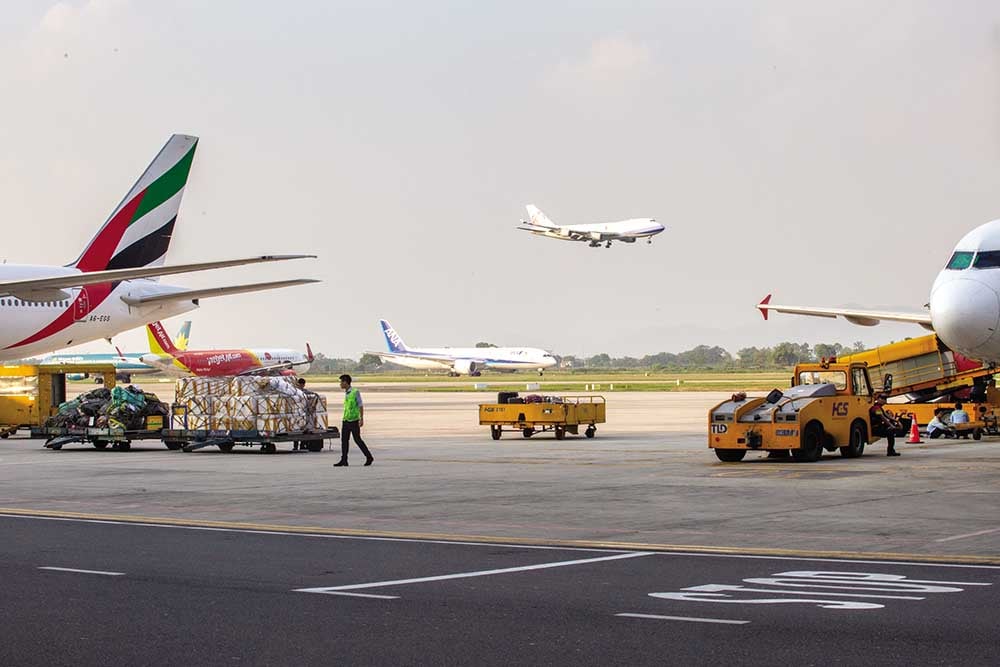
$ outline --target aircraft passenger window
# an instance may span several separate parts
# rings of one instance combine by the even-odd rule
[[[974,253],[966,251],[956,251],[953,255],[946,267],[949,270],[963,270],[969,268],[972,263]]]
[[[973,267],[979,269],[1000,268],[1000,251],[980,251],[977,255]]]

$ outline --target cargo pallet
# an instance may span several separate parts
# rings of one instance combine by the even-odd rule
[[[278,443],[298,443],[311,452],[321,452],[327,439],[339,439],[340,433],[336,427],[330,427],[323,431],[309,431],[278,433],[256,430],[214,430],[192,429],[163,429],[162,434],[163,443],[170,449],[190,452],[213,446],[226,453],[231,452],[236,445],[252,447],[260,445],[262,453],[269,454],[276,453]]]
[[[580,425],[587,426],[583,434],[588,438],[593,438],[596,434],[596,424],[606,422],[606,402],[604,396],[566,396],[558,397],[562,402],[505,403],[485,404],[479,405],[479,417],[480,425],[489,425],[492,439],[500,440],[505,426],[515,430],[519,430],[524,438],[529,438],[538,432],[552,431],[558,441],[564,439],[566,433],[578,434]]]

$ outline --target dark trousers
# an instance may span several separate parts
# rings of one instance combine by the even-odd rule
[[[353,434],[354,440],[358,447],[368,460],[372,457],[365,443],[361,437],[359,421],[342,421],[341,438],[342,460],[347,462],[348,456],[350,436]]]

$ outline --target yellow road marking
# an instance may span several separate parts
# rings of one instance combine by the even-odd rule
[[[648,543],[617,541],[532,538],[423,532],[389,531],[227,521],[198,520],[134,515],[101,514],[66,511],[0,507],[0,515],[28,516],[201,528],[219,528],[240,530],[357,537],[466,542],[489,544],[517,544],[543,546],[669,552],[682,552],[706,554],[866,560],[904,561],[980,565],[1000,565],[1000,555],[988,556],[823,550],[808,550],[773,548]]]

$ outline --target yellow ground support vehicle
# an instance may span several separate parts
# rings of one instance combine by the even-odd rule
[[[102,376],[106,387],[111,388],[115,386],[115,367],[109,364],[75,365],[28,365],[0,367],[0,437],[5,438],[16,432],[19,427],[38,427],[50,416],[56,413],[58,406],[67,400],[66,379],[68,374],[88,373],[92,376]]]
[[[505,427],[521,431],[523,437],[528,438],[536,433],[552,430],[557,440],[562,440],[567,432],[578,435],[580,425],[587,426],[583,434],[588,438],[594,438],[597,424],[606,422],[606,402],[603,396],[589,395],[587,396],[565,396],[557,397],[555,402],[513,403],[503,403],[481,404],[479,408],[479,425],[489,425],[492,439],[499,440]]]
[[[708,414],[708,445],[723,462],[741,461],[748,450],[790,452],[797,461],[815,461],[820,459],[824,450],[833,451],[838,448],[844,457],[853,458],[862,456],[866,443],[874,442],[869,412],[874,400],[866,363],[832,363],[799,364],[795,368],[791,389],[783,391],[775,389],[764,398],[747,398],[745,394],[738,394],[714,407]]]

